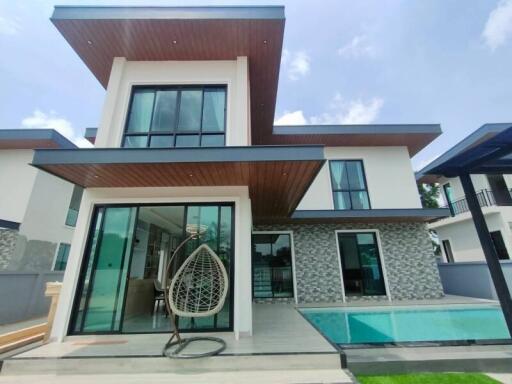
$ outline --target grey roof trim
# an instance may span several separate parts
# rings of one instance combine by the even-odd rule
[[[49,140],[54,142],[61,148],[76,148],[78,147],[54,129],[0,129],[0,141],[19,140],[36,140],[47,141]]]
[[[442,132],[439,124],[371,124],[369,125],[301,125],[291,126],[285,125],[281,126],[277,125],[273,126],[273,134],[282,135],[306,135],[337,134],[341,135],[364,134],[426,134],[439,134]]]
[[[20,224],[21,223],[7,220],[4,220],[0,219],[0,228],[4,228],[9,229],[18,230],[20,226]]]
[[[158,19],[204,20],[205,19],[218,19],[223,20],[230,19],[234,20],[245,19],[285,19],[284,6],[200,6],[194,7],[188,6],[176,7],[152,6],[55,6],[51,19],[54,20],[77,19],[113,20],[126,19],[145,19],[149,20]]]
[[[87,138],[95,138],[97,135],[98,128],[94,127],[89,127],[85,129],[84,137]]]
[[[410,209],[378,209],[356,210],[298,210],[293,213],[291,217],[293,219],[340,219],[344,218],[348,219],[371,218],[389,218],[393,217],[416,218],[439,218],[446,217],[450,215],[449,209],[445,208],[412,208]]]
[[[64,149],[55,150],[49,149],[39,149],[35,151],[32,165],[39,166],[57,164],[128,164],[139,163],[144,164],[167,163],[227,162],[293,161],[324,160],[323,145],[309,145],[307,146],[258,146],[236,147],[188,148],[155,148],[131,149],[125,148]]]
[[[430,170],[431,170],[470,148],[487,135],[495,135],[511,127],[512,127],[512,123],[489,123],[483,125],[478,129],[466,137],[423,168],[415,173],[416,180],[419,180],[428,174]]]

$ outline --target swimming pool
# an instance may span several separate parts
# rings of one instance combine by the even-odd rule
[[[420,342],[509,339],[509,335],[503,314],[499,307],[491,306],[483,307],[468,307],[453,309],[438,308],[399,307],[375,309],[320,308],[300,309],[303,315],[322,333],[334,344],[372,344],[414,342]]]

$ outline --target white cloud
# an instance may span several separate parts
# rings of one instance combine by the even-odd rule
[[[368,57],[373,58],[376,54],[376,50],[374,46],[369,42],[367,36],[363,35],[359,35],[352,38],[352,40],[342,47],[337,50],[338,55],[344,58],[353,58]]]
[[[303,111],[299,110],[292,112],[285,111],[283,115],[275,120],[274,125],[297,125],[314,124],[318,125],[327,124],[369,124],[376,120],[384,103],[381,98],[373,98],[367,102],[360,99],[348,101],[345,101],[338,92],[333,98],[329,104],[327,110],[319,115],[312,116],[308,118],[304,115]]]
[[[290,80],[295,81],[302,77],[306,76],[310,71],[310,66],[311,60],[308,54],[304,51],[291,52],[284,48],[281,60],[281,64],[287,76]]]
[[[380,98],[375,97],[368,101],[364,101],[361,99],[345,101],[339,93],[337,93],[330,102],[327,111],[319,115],[311,117],[310,120],[312,124],[369,124],[376,120],[384,103],[384,101]]]
[[[303,111],[299,110],[297,111],[291,112],[285,111],[283,115],[274,122],[275,125],[303,125],[307,124],[307,121],[303,113]]]
[[[487,21],[482,35],[486,43],[489,47],[493,51],[502,45],[506,43],[508,39],[512,38],[512,0],[501,0],[497,7],[492,10]]]
[[[20,24],[14,20],[11,19],[11,20],[4,17],[0,16],[0,34],[7,35],[15,35],[20,32],[21,28]]]
[[[35,109],[32,114],[21,121],[21,126],[24,128],[34,128],[47,129],[49,128],[54,129],[80,147],[92,147],[91,143],[81,136],[76,134],[71,122],[63,117],[58,116],[55,111],[50,111],[49,113],[45,113],[38,109]]]

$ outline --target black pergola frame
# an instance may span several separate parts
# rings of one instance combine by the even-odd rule
[[[470,174],[512,174],[512,123],[510,124],[484,125],[480,130],[487,131],[489,127],[496,126],[497,130],[491,134],[487,133],[470,145],[466,149],[454,148],[452,153],[448,152],[439,159],[442,161],[436,161],[433,167],[421,172],[424,175],[442,175],[449,178],[459,177],[462,185],[477,233],[505,319],[511,338],[512,336],[512,298],[495,248],[473,184]]]

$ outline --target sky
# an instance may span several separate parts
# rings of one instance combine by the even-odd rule
[[[0,0],[0,129],[19,128],[55,128],[80,146],[89,145],[82,137],[86,127],[98,127],[105,91],[49,20],[55,4],[91,5],[251,5],[277,4],[285,6],[286,24],[275,120],[279,124],[414,124],[439,123],[444,133],[412,159],[414,168],[420,169],[484,123],[512,122],[512,0],[379,0],[207,1],[94,1]]]

